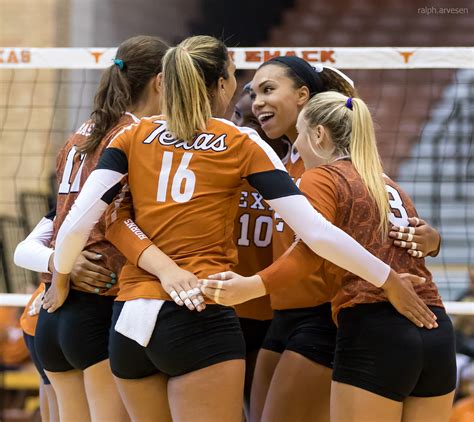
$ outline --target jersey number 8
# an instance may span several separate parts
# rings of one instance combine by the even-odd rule
[[[392,186],[386,185],[386,189],[389,195],[389,202],[391,210],[389,214],[389,220],[393,225],[398,226],[409,226],[408,214],[404,206],[403,207],[403,202],[398,191],[394,188]]]

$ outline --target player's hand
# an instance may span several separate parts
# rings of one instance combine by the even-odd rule
[[[103,293],[115,285],[117,281],[117,275],[112,271],[93,262],[101,259],[102,255],[92,252],[84,250],[78,257],[71,272],[71,284],[75,287],[93,293]]]
[[[419,297],[414,289],[413,285],[425,283],[425,279],[411,274],[398,274],[391,270],[389,277],[382,287],[391,304],[395,307],[397,311],[403,315],[416,325],[420,327],[425,327],[429,329],[437,328],[436,317],[428,307]]]
[[[437,230],[430,226],[424,220],[414,217],[409,219],[410,226],[406,227],[403,226],[399,227],[394,225],[389,233],[389,236],[394,239],[394,245],[403,248],[407,248],[407,253],[416,258],[421,258],[438,251],[440,244],[440,236]]]
[[[250,277],[244,277],[232,271],[227,271],[217,274],[211,275],[206,279],[200,280],[201,290],[204,294],[219,304],[229,306],[239,304],[266,294],[266,290],[261,278],[258,274]]]
[[[44,296],[45,292],[43,290],[33,301],[28,309],[28,314],[29,316],[33,316],[38,315],[41,309]]]
[[[45,293],[43,301],[43,307],[48,313],[52,313],[62,306],[68,295],[70,289],[69,280],[70,274],[65,274],[59,273],[54,269],[51,285],[49,289]]]
[[[168,269],[161,269],[159,277],[162,286],[165,290],[177,304],[181,306],[186,305],[191,310],[196,310],[199,312],[205,309],[205,304],[204,299],[198,286],[198,278],[192,273],[182,269],[176,265],[171,265]]]

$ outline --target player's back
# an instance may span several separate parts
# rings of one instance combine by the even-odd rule
[[[86,154],[79,153],[78,148],[85,143],[92,132],[94,125],[91,120],[84,122],[76,132],[71,135],[59,152],[57,160],[56,171],[58,190],[56,201],[56,212],[51,247],[55,246],[57,233],[89,175],[95,168],[104,150],[114,135],[123,128],[138,120],[134,116],[128,113],[123,115],[114,127],[109,130],[93,152]],[[105,239],[105,220],[101,219],[91,233],[85,248],[101,254],[102,258],[98,263],[118,274],[125,261],[124,257]],[[113,288],[106,290],[105,295],[117,295],[117,288]],[[42,281],[47,282],[51,280],[51,274],[43,274]]]
[[[252,129],[238,127],[223,119],[210,119],[205,132],[199,134],[191,141],[187,142],[174,139],[166,129],[166,121],[163,116],[143,119],[138,125],[132,125],[124,131],[119,147],[126,151],[128,163],[128,181],[132,195],[136,223],[159,248],[183,268],[204,277],[214,272],[227,270],[236,264],[236,249],[233,239],[234,223],[244,179],[247,175],[273,169],[282,163],[274,163],[265,151],[269,148]],[[128,263],[124,268],[121,288],[134,280],[150,280],[150,275]],[[113,140],[111,146],[116,147]]]
[[[416,288],[418,294],[428,305],[442,306],[441,298],[423,259],[414,258],[407,253],[405,249],[396,247],[388,236],[383,237],[378,229],[380,221],[378,208],[359,174],[349,160],[340,160],[321,168],[328,172],[334,181],[337,204],[336,219],[335,224],[354,238],[369,251],[392,267],[397,273],[408,273],[426,278],[426,282]],[[338,270],[332,264],[325,262],[325,269],[326,275],[338,273],[341,283],[341,287],[333,301],[334,312],[337,313],[340,308],[350,306],[359,303],[368,303],[388,301],[382,290],[363,280],[351,273]],[[390,212],[389,217],[390,223],[400,226],[409,226],[408,218],[417,216],[416,209],[412,201],[394,181],[385,176],[386,189],[389,195]],[[305,177],[310,176],[310,172]]]

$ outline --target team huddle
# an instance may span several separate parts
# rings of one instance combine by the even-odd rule
[[[236,90],[235,67],[224,43],[210,36],[194,36],[171,48],[156,37],[137,36],[120,44],[113,64],[103,74],[96,93],[91,119],[69,138],[57,157],[56,173],[58,185],[56,206],[16,248],[16,264],[42,273],[42,281],[21,318],[26,341],[41,377],[44,394],[41,409],[44,420],[81,421],[332,421],[447,421],[456,383],[454,332],[435,283],[422,258],[439,253],[440,235],[419,217],[411,199],[383,172],[370,113],[348,76],[333,67],[315,66],[297,57],[277,57],[263,63],[237,99],[231,121],[223,118]]]

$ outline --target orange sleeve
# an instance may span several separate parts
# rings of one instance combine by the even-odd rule
[[[275,170],[281,170],[286,172],[284,165],[271,147],[266,142],[262,140],[254,130],[247,128],[239,128],[242,133],[240,134],[243,138],[239,145],[240,145],[239,156],[239,162],[241,177],[245,178],[250,175]]]
[[[337,191],[336,184],[330,172],[323,167],[320,167],[303,173],[299,187],[315,209],[319,212],[329,221],[334,224],[335,223],[337,206]]]
[[[115,148],[119,149],[123,151],[128,158],[129,154],[130,144],[132,142],[134,135],[138,130],[137,124],[131,124],[124,127],[118,131],[108,144],[107,148]]]
[[[257,273],[262,279],[268,293],[271,293],[283,285],[287,286],[289,282],[293,283],[297,283],[301,282],[311,274],[319,270],[324,262],[324,259],[315,254],[307,245],[300,241],[293,244],[286,252],[271,265],[263,270]],[[323,215],[329,222],[334,223],[336,218],[337,202],[336,185],[329,171],[322,168],[317,168],[304,173],[301,180],[300,189],[304,193],[315,209]]]
[[[16,366],[20,364],[28,358],[29,353],[23,338],[20,325],[18,320],[18,316],[19,309],[12,307],[0,307],[0,363],[7,366],[12,365]]]
[[[32,316],[29,315],[29,309],[33,302],[45,289],[45,283],[40,283],[40,284],[31,297],[24,309],[22,314],[20,318],[20,325],[23,331],[27,334],[31,336],[35,336],[36,324],[37,326],[38,315]]]
[[[127,184],[125,184],[121,191],[114,201],[108,208],[106,212],[106,230],[105,237],[110,242],[132,263],[138,267],[138,261],[143,251],[153,244],[153,243],[134,222],[133,199]]]
[[[297,241],[290,248],[271,265],[263,270],[257,273],[261,277],[266,289],[267,294],[275,292],[279,287],[283,286],[288,287],[288,283],[298,283],[302,281],[320,268],[324,260],[313,252],[303,241]]]

